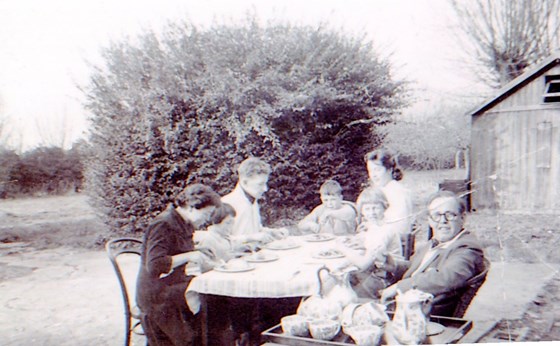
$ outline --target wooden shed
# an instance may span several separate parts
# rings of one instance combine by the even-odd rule
[[[472,113],[472,124],[469,177],[472,191],[471,204],[472,209],[496,208],[505,212],[560,213],[560,53],[552,55],[499,90],[496,95],[485,102]]]

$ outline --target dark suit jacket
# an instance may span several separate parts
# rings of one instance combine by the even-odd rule
[[[191,278],[185,275],[185,265],[178,266],[168,275],[164,275],[170,271],[172,261],[171,256],[194,250],[194,245],[192,237],[194,230],[193,224],[180,216],[174,208],[170,206],[151,223],[145,233],[142,251],[142,260],[137,281],[137,304],[142,311],[149,312],[154,309],[165,309],[165,306],[174,306],[187,310],[184,294]]]
[[[484,253],[481,246],[475,236],[469,232],[465,231],[447,248],[440,249],[434,259],[428,264],[426,268],[412,277],[411,275],[418,269],[424,256],[431,246],[431,242],[426,246],[418,251],[412,256],[409,266],[400,267],[400,273],[402,273],[402,279],[397,283],[397,287],[404,292],[414,287],[425,292],[431,293],[435,296],[434,300],[436,304],[443,301],[458,300],[459,296],[466,285],[468,280],[484,270]],[[397,276],[399,276],[399,271],[397,271]]]

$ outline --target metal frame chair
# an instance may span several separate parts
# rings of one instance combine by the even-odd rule
[[[117,276],[118,281],[120,285],[123,300],[125,319],[125,338],[124,345],[126,346],[130,345],[131,335],[131,331],[139,335],[143,335],[143,332],[139,330],[141,327],[141,315],[142,313],[137,307],[131,308],[130,300],[125,280],[117,260],[120,255],[125,254],[132,254],[141,256],[141,249],[142,241],[138,239],[125,237],[110,240],[106,243],[105,247],[109,258]],[[133,323],[132,319],[136,320],[134,324]]]
[[[473,277],[467,281],[467,286],[463,294],[461,295],[460,300],[453,314],[453,318],[454,317],[462,318],[465,313],[480,287],[482,286],[486,279],[489,270],[491,265],[489,260],[485,258],[484,261],[485,269],[480,273]]]

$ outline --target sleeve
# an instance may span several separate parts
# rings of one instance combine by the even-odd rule
[[[321,213],[322,209],[322,205],[318,205],[320,206],[315,207],[310,213],[301,220],[298,224],[301,225],[305,223],[310,222],[319,223],[319,217]]]
[[[429,267],[426,271],[417,274],[412,277],[404,279],[398,282],[399,289],[405,291],[414,287],[420,290],[436,295],[461,287],[465,284],[465,282],[476,274],[477,262],[482,260],[483,255],[482,250],[465,247],[456,248],[438,267]]]
[[[162,274],[168,274],[171,270],[172,258],[169,254],[170,248],[170,229],[168,224],[164,222],[160,222],[150,227],[148,236],[146,242],[146,256],[145,263],[148,271],[153,277],[158,277]]]

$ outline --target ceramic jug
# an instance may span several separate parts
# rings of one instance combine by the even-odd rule
[[[324,266],[318,269],[317,274],[319,290],[317,295],[311,296],[301,302],[297,310],[297,314],[314,319],[338,319],[340,314],[342,311],[341,307],[338,301],[336,301],[324,294],[324,285],[321,276],[321,272],[325,271],[330,274],[330,270]]]
[[[433,295],[416,289],[412,289],[403,293],[399,291],[396,297],[396,310],[392,320],[387,326],[385,334],[386,342],[391,345],[397,344],[400,345],[415,345],[423,343],[426,339],[426,329],[429,318],[429,313],[433,299]]]
[[[351,286],[350,281],[350,273],[358,269],[354,267],[350,267],[352,268],[345,269],[339,272],[330,272],[329,270],[330,275],[334,278],[336,283],[334,287],[332,287],[328,293],[327,297],[330,302],[336,303],[340,305],[341,310],[351,303],[355,303],[358,301],[358,297],[356,293]]]

